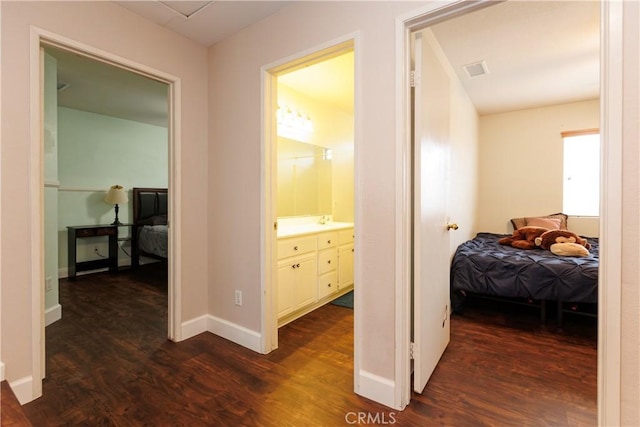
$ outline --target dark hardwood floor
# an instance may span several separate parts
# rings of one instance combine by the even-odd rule
[[[353,394],[353,310],[330,304],[280,329],[280,348],[268,355],[259,355],[207,332],[178,344],[166,341],[166,292],[165,271],[152,266],[135,273],[103,274],[79,277],[76,282],[62,281],[60,289],[64,318],[47,328],[47,378],[43,384],[44,396],[21,408],[33,426],[87,425],[122,426],[335,426],[359,424],[391,424],[401,426],[476,426],[480,425],[555,426],[596,425],[596,343],[594,319],[566,317],[564,333],[557,333],[552,326],[540,327],[536,313],[520,315],[500,307],[470,307],[464,315],[451,318],[452,340],[423,395],[414,394],[410,405],[403,411],[393,410]],[[2,425],[26,425],[6,413],[7,403],[3,392]]]

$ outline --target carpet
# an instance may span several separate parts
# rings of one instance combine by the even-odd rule
[[[352,290],[344,295],[332,301],[331,304],[349,308],[353,309],[354,303],[354,294]]]

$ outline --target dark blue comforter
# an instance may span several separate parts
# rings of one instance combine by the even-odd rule
[[[524,250],[498,244],[498,240],[505,235],[489,233],[479,233],[475,238],[460,245],[453,258],[451,268],[451,295],[455,305],[455,299],[466,293],[472,293],[493,296],[574,302],[594,303],[598,301],[598,238],[587,238],[591,246],[589,257],[565,257],[554,255],[551,251],[542,249]]]

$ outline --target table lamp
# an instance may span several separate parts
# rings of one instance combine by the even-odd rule
[[[126,192],[123,186],[119,185],[112,185],[107,192],[105,199],[104,199],[106,203],[113,204],[115,208],[115,221],[110,225],[122,225],[118,218],[119,206],[120,204],[124,204],[128,202],[128,197]]]

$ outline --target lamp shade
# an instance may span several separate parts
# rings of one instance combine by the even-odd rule
[[[113,185],[107,192],[105,199],[104,199],[106,203],[117,205],[124,204],[128,202],[128,196],[126,191],[125,191],[123,186],[119,185]]]

